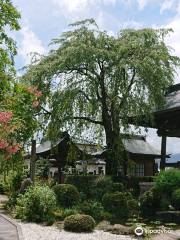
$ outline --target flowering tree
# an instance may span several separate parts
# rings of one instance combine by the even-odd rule
[[[25,143],[31,138],[33,134],[38,128],[38,124],[36,116],[41,108],[40,108],[42,93],[36,86],[28,86],[20,84],[15,84],[12,88],[10,92],[5,94],[4,100],[1,101],[0,112],[0,165],[1,173],[13,168],[14,164],[16,164],[16,159],[19,159]]]

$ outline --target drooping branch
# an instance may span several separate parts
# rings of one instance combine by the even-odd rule
[[[133,84],[134,84],[135,77],[136,75],[136,71],[134,67],[133,72],[133,73],[129,84],[125,93],[119,106],[119,109],[121,109],[121,108],[125,102],[126,99],[131,89]]]
[[[103,122],[102,121],[94,120],[88,117],[78,116],[74,117],[73,118],[73,119],[78,120],[83,120],[96,124],[103,125]]]

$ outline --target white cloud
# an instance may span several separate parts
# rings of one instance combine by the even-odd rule
[[[21,55],[25,62],[25,64],[29,64],[31,60],[31,58],[30,53],[35,52],[41,54],[45,53],[45,48],[44,48],[42,43],[40,39],[38,39],[38,38],[34,32],[30,29],[28,25],[24,25],[20,31],[21,37],[21,39],[19,49],[19,55]]]
[[[137,0],[139,7],[140,10],[144,9],[145,6],[150,2],[152,2],[152,0]]]
[[[163,1],[163,2],[160,9],[160,13],[163,13],[164,11],[172,9],[173,6],[175,2],[175,0],[167,0]]]
[[[179,57],[180,57],[180,30],[179,26],[180,20],[180,15],[177,15],[174,19],[165,26],[167,28],[172,28],[174,32],[170,34],[171,35],[167,38],[166,43],[174,49],[173,55],[175,55]],[[175,77],[175,82],[178,83],[180,82],[180,70],[178,67],[177,72],[178,73]]]

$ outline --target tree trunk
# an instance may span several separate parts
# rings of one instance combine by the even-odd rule
[[[30,177],[33,183],[34,183],[35,173],[35,168],[36,154],[36,140],[32,140],[31,154],[30,163]]]
[[[162,136],[161,149],[161,157],[160,168],[161,170],[165,170],[166,160],[166,147],[167,137],[166,136]]]

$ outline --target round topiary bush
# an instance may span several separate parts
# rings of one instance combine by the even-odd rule
[[[88,215],[76,214],[77,215],[72,215],[65,218],[64,225],[64,229],[68,231],[77,232],[92,232],[94,230],[95,226],[95,221],[92,217]]]
[[[105,210],[111,213],[115,221],[115,219],[118,221],[123,221],[127,219],[129,215],[128,202],[129,198],[127,195],[127,194],[120,192],[117,192],[113,193],[108,193],[104,195],[102,200]]]
[[[54,218],[54,214],[53,213],[56,207],[56,198],[54,193],[49,187],[45,186],[35,186],[28,188],[28,190],[23,194],[25,195],[21,195],[17,198],[17,202],[15,210],[16,216],[16,217],[21,218],[21,219],[36,222],[46,222],[50,223],[53,222]]]
[[[173,192],[172,195],[172,204],[176,210],[180,210],[180,188],[179,188]]]
[[[68,184],[58,184],[53,187],[53,189],[55,193],[58,204],[63,207],[70,207],[78,203],[80,196],[78,191],[76,187],[72,185]]]

